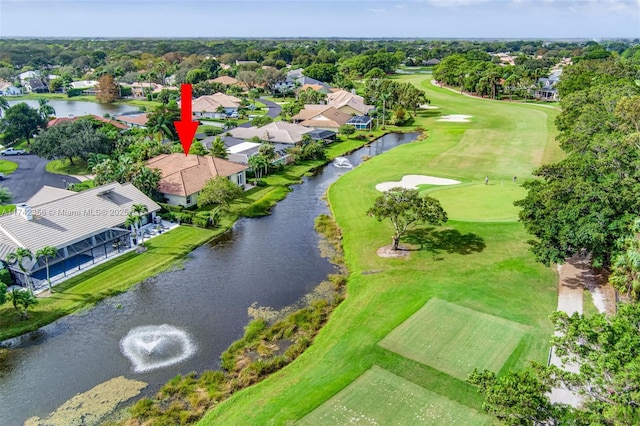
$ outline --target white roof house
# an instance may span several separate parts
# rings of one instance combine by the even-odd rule
[[[122,226],[134,204],[144,204],[149,212],[145,218],[148,222],[161,207],[131,184],[111,183],[80,192],[76,192],[45,186],[24,203],[18,205],[14,213],[0,216],[0,258],[4,259],[18,248],[27,248],[33,253],[46,246],[56,247],[58,255],[49,261],[50,267],[65,276],[67,271],[81,269],[82,265],[95,263],[96,259],[108,257],[125,245],[129,244],[129,230]],[[44,262],[34,258],[33,261],[25,260],[23,264],[36,285],[45,278]],[[11,268],[18,281],[25,283],[25,277],[15,264]]]
[[[273,122],[261,127],[251,127],[247,128],[239,127],[230,130],[229,133],[234,137],[240,139],[249,139],[253,137],[257,137],[261,140],[267,141],[272,143],[295,144],[302,142],[304,134],[310,133],[312,129],[300,125],[281,121]]]

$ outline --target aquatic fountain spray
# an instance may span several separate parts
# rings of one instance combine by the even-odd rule
[[[131,361],[134,372],[140,373],[162,368],[181,362],[194,354],[197,348],[189,335],[183,330],[167,324],[136,327],[131,329],[127,335],[121,339],[120,346],[122,353]]]
[[[353,166],[350,162],[348,158],[344,157],[336,157],[333,161],[333,165],[337,167],[344,168],[353,168]]]

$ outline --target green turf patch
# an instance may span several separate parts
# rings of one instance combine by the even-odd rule
[[[470,372],[475,368],[498,372],[526,333],[527,327],[508,320],[476,311],[438,299],[432,298],[419,310],[380,341],[378,345],[401,355],[442,371],[454,377],[465,380]]]
[[[450,219],[466,221],[493,221],[502,222],[518,220],[518,208],[513,205],[514,201],[522,199],[526,196],[526,190],[518,184],[514,184],[511,180],[490,181],[488,185],[481,183],[464,186],[457,186],[445,188],[441,187],[425,191],[431,196],[438,199]]]
[[[411,424],[430,425],[459,424],[472,425],[482,425],[490,423],[490,419],[474,410],[424,388],[375,365],[352,383],[297,423],[301,425],[322,425],[367,424],[407,425]]]
[[[14,172],[18,167],[18,163],[12,161],[6,160],[0,160],[0,173],[9,174]]]

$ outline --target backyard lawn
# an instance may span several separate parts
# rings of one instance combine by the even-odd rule
[[[466,373],[476,367],[502,371],[526,366],[529,360],[546,362],[552,330],[548,317],[557,304],[557,272],[535,262],[526,242],[529,237],[517,219],[517,211],[510,203],[526,194],[518,184],[533,177],[531,173],[540,164],[558,159],[561,153],[555,142],[554,119],[558,110],[539,106],[471,98],[430,84],[430,75],[408,75],[399,78],[425,90],[433,108],[419,111],[415,124],[427,129],[428,137],[377,156],[343,176],[329,188],[328,198],[334,215],[343,233],[344,256],[350,273],[346,298],[310,347],[295,362],[255,386],[240,392],[210,412],[199,424],[286,424],[300,421],[304,424],[344,424],[355,418],[370,424],[392,424],[399,414],[390,407],[400,404],[422,424],[437,423],[432,419],[446,419],[453,409],[463,414],[455,424],[481,424],[486,419],[480,414],[482,399],[475,388],[464,381]],[[390,243],[392,224],[367,217],[366,212],[380,193],[374,188],[380,182],[397,181],[409,173],[460,180],[461,184],[444,187],[425,186],[419,189],[441,199],[451,219],[444,227],[426,226],[411,232],[400,240],[411,249],[408,259],[379,258],[375,249]],[[470,122],[445,122],[437,120],[453,113],[473,116]],[[430,406],[426,418],[417,406]],[[404,401],[409,393],[418,401]],[[484,185],[485,176],[489,176],[489,185]]]

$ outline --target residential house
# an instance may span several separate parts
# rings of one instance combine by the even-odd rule
[[[130,85],[133,98],[145,98],[149,94],[158,94],[161,90],[165,88],[163,85],[155,83],[145,82],[135,82]]]
[[[305,135],[311,132],[311,129],[295,124],[282,121],[276,121],[260,127],[238,127],[230,130],[229,132],[232,137],[245,140],[256,137],[263,141],[276,144],[296,145],[302,142]]]
[[[306,89],[311,89],[315,91],[327,94],[332,93],[332,89],[327,85],[317,84],[305,84],[298,89],[298,92],[308,90]]]
[[[71,122],[81,118],[89,117],[96,120],[100,121],[104,123],[110,124],[117,128],[121,130],[125,130],[129,129],[129,126],[117,121],[104,118],[93,114],[88,115],[75,117],[74,116],[57,118],[50,120],[47,125],[47,128],[49,128],[64,122]]]
[[[92,80],[84,80],[80,81],[75,81],[70,83],[70,88],[80,90],[85,94],[90,95],[96,95],[97,92],[96,87],[98,85],[98,81]]]
[[[330,105],[305,105],[305,108],[292,117],[292,121],[302,126],[336,131],[341,126],[347,123],[352,116],[349,114],[341,111]]]
[[[371,130],[372,124],[372,118],[368,116],[354,116],[349,119],[346,124],[354,126],[357,130]]]
[[[208,80],[206,80],[213,83],[217,83],[229,86],[230,85],[236,85],[240,84],[239,80],[235,79],[234,77],[228,76],[220,76],[214,79]]]
[[[163,154],[147,161],[147,166],[161,170],[162,177],[159,183],[159,192],[163,194],[169,204],[191,207],[197,204],[198,194],[208,180],[221,176],[226,177],[239,186],[244,187],[246,183],[246,172],[247,166],[211,156],[185,155],[181,152],[172,154]]]
[[[48,261],[51,276],[56,280],[62,279],[69,274],[111,257],[131,246],[131,231],[125,227],[124,223],[134,204],[143,204],[149,212],[141,217],[143,224],[152,222],[161,207],[131,184],[112,183],[79,192],[45,186],[24,203],[17,205],[14,213],[0,216],[0,258],[5,259],[9,253],[15,252],[19,248],[27,248],[34,254],[45,246],[57,248],[57,255]],[[28,276],[36,288],[43,288],[46,284],[46,267],[43,259],[35,258],[22,260],[27,273],[25,275],[16,264],[8,266],[18,282],[26,286]]]
[[[335,141],[336,139],[337,133],[333,131],[329,130],[321,129],[313,129],[309,134],[312,140],[317,141],[321,141],[327,144]]]
[[[21,84],[24,85],[28,80],[39,77],[39,72],[33,71],[25,71],[27,72],[20,73],[18,76],[19,79]]]
[[[49,90],[47,84],[41,79],[37,78],[33,78],[23,83],[24,90],[28,93],[47,93]]]
[[[537,87],[534,92],[534,98],[541,100],[556,101],[560,98],[558,98],[557,84],[559,83],[562,72],[562,69],[557,69],[550,74],[548,78],[539,78],[538,80]]]
[[[19,88],[6,81],[0,80],[0,96],[17,96],[22,94],[22,90]]]
[[[197,117],[216,118],[225,118],[237,112],[242,99],[219,92],[212,95],[207,95],[197,98],[192,101],[192,109],[193,115]],[[224,112],[220,112],[222,108],[224,108]]]
[[[434,66],[439,64],[441,60],[433,58],[428,60],[423,60],[422,63],[425,66]]]
[[[339,90],[327,95],[326,103],[340,111],[352,115],[366,115],[375,108],[374,106],[366,105],[363,97],[351,92],[343,90]]]
[[[145,128],[148,120],[148,113],[135,113],[133,114],[125,114],[118,116],[114,117],[114,119],[126,125],[130,128]]]

